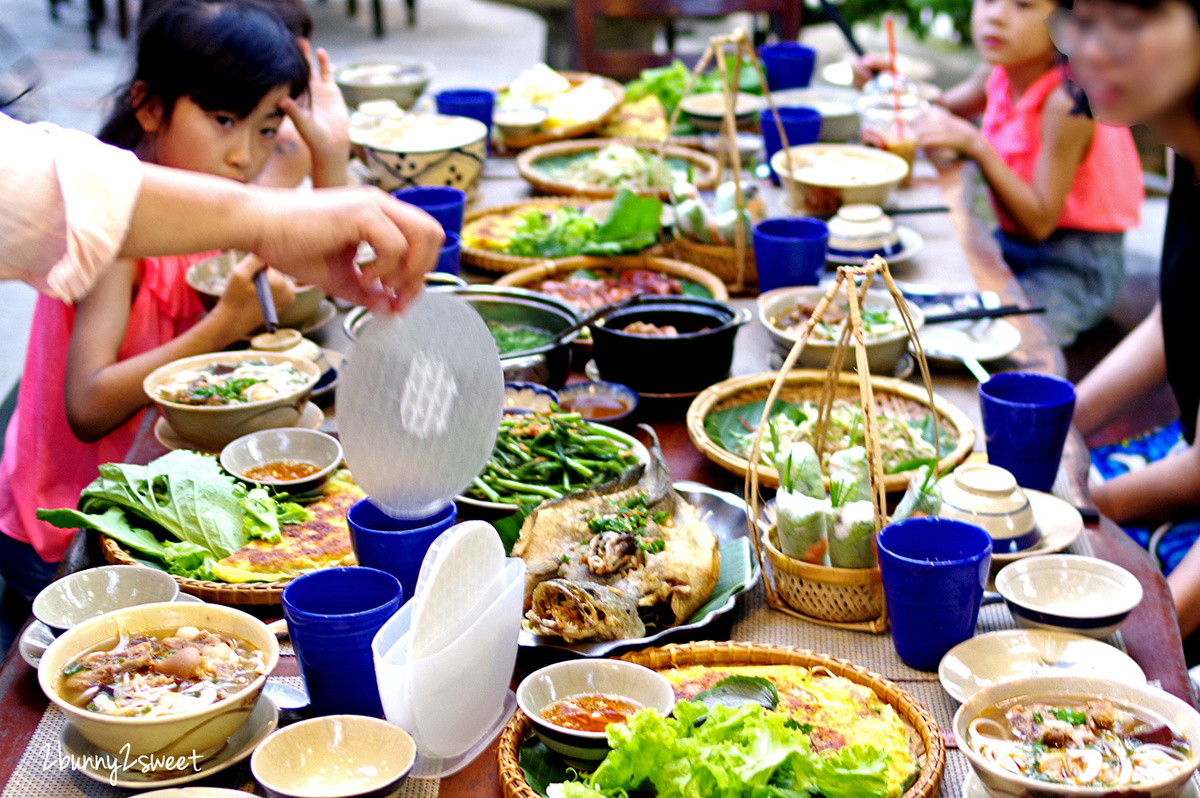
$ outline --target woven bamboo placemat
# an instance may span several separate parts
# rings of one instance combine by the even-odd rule
[[[60,745],[60,738],[67,721],[65,715],[51,703],[26,745],[24,752],[3,791],[0,798],[116,798],[137,793],[98,782],[72,768]],[[189,785],[216,787],[244,791],[250,794],[259,794],[247,760]],[[440,780],[409,778],[402,785],[397,798],[438,798]],[[270,678],[274,681],[302,688],[304,684],[299,676]]]

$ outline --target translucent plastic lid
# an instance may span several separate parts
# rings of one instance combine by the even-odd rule
[[[504,393],[503,374],[496,345],[482,318],[466,301],[450,295],[423,292],[402,315],[372,317],[360,331],[355,351],[343,370],[338,391],[338,428],[347,463],[359,484],[382,510],[398,518],[422,518],[438,511],[472,482],[491,454],[501,417]]]

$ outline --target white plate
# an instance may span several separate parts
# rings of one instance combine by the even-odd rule
[[[969,770],[962,784],[961,798],[993,798],[993,794],[988,791],[986,787],[978,777],[973,770]],[[1196,779],[1194,776],[1187,781],[1179,798],[1200,798],[1200,791],[1197,787]]]
[[[76,765],[79,772],[99,782],[127,789],[144,789],[150,786],[169,786],[193,782],[226,769],[250,756],[258,745],[277,728],[279,712],[270,700],[260,699],[256,703],[245,723],[227,739],[225,746],[213,756],[197,764],[195,768],[182,771],[164,771],[144,773],[137,769],[126,769],[120,766],[122,758],[103,751],[85,739],[70,723],[66,723],[60,738],[61,751]],[[114,770],[102,767],[107,761],[119,766]]]
[[[914,230],[902,225],[897,227],[901,246],[900,252],[885,258],[890,265],[906,261],[915,255],[922,249],[924,242],[922,236]],[[836,255],[831,252],[827,254],[827,263],[834,266],[841,265],[864,265],[871,256]]]
[[[169,450],[186,449],[212,454],[219,454],[219,451],[208,451],[180,436],[164,417],[160,416],[154,425],[154,434],[159,443]],[[293,426],[316,430],[320,428],[324,421],[324,414],[320,407],[311,402],[306,402],[299,418]]]
[[[667,628],[641,638],[594,642],[566,643],[561,638],[535,635],[522,629],[518,643],[523,647],[541,647],[562,649],[584,656],[595,657],[604,656],[616,649],[645,647],[677,633],[704,627],[720,616],[733,609],[738,598],[746,593],[759,579],[761,570],[749,540],[746,519],[747,506],[741,499],[731,493],[715,490],[699,483],[682,481],[674,483],[674,487],[684,500],[696,507],[700,516],[707,522],[721,545],[743,541],[748,548],[750,570],[739,592],[735,593],[721,606],[712,608],[702,616],[689,623]],[[767,525],[759,524],[765,534]]]
[[[485,501],[463,495],[455,496],[455,502],[461,505],[466,505],[486,511],[512,513],[518,509],[515,505]],[[627,443],[640,463],[649,464],[650,460],[650,454],[646,447],[633,437],[617,429],[603,425],[596,426],[603,426],[608,433],[622,440]]]
[[[1083,528],[1083,520],[1078,510],[1066,501],[1047,493],[1026,489],[1025,492],[1032,506],[1035,521],[1042,535],[1041,541],[1035,546],[1022,551],[1007,553],[992,553],[992,573],[1007,564],[1019,559],[1039,555],[1061,552],[1073,543],[1081,533]]]
[[[45,650],[55,639],[49,628],[40,621],[34,620],[20,637],[18,648],[20,655],[25,662],[35,669],[39,666],[41,657]],[[173,601],[189,603],[203,603],[203,600],[198,597],[180,592]]]
[[[1065,632],[1037,630],[1003,630],[976,636],[952,648],[942,659],[938,671],[939,679],[945,691],[962,704],[979,690],[1015,679],[1036,676],[1083,676],[1117,680],[1133,684],[1146,684],[1145,672],[1126,654],[1113,646],[1095,639]]]
[[[962,367],[961,361],[940,356],[944,353],[954,355],[968,355],[981,362],[998,360],[1012,354],[1021,344],[1021,335],[1019,330],[1005,319],[995,318],[942,323],[923,326],[918,335],[927,358],[940,364]]]
[[[171,788],[142,793],[138,798],[246,798],[247,792],[223,788],[193,786],[189,787]]]

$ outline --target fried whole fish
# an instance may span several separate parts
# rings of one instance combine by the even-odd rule
[[[695,509],[674,492],[654,432],[645,426],[652,438],[652,460],[648,467],[638,466],[613,482],[540,505],[525,521],[512,554],[525,560],[527,567],[525,598],[526,628],[537,634],[562,636],[566,641],[622,639],[641,636],[647,628],[670,627],[684,622],[709,598],[719,576],[720,563],[717,537],[698,517]],[[629,620],[636,616],[642,628]]]

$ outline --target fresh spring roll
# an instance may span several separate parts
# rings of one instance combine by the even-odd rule
[[[831,493],[835,492],[833,486],[835,482],[841,485],[840,492],[841,500],[835,503],[842,504],[857,501],[871,501],[872,497],[868,459],[866,449],[860,446],[855,446],[833,453],[829,459],[829,475],[831,487]]]
[[[827,515],[831,505],[827,498],[816,498],[795,490],[780,489],[776,496],[777,529],[782,552],[791,558],[818,565],[828,565]]]
[[[819,462],[816,452],[808,442],[794,442],[775,455],[775,465],[781,484],[800,494],[817,499],[825,499],[826,493]]]
[[[938,515],[942,502],[940,489],[929,465],[925,465],[913,472],[904,495],[891,519],[894,522],[913,517]]]
[[[830,564],[834,567],[851,568],[874,568],[877,563],[875,540],[874,509],[871,501],[853,501],[842,505],[839,510],[836,522],[828,529],[829,553]]]

